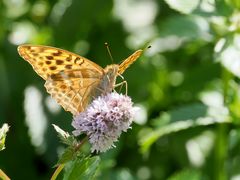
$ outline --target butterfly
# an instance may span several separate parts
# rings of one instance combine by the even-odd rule
[[[115,88],[116,84],[116,78],[122,74],[129,66],[131,64],[138,59],[138,57],[142,54],[143,50],[138,50],[131,55],[127,58],[120,64],[112,64],[107,66],[103,69],[102,67],[91,61],[86,58],[65,50],[53,47],[48,46],[36,45],[20,45],[18,48],[18,52],[20,56],[31,64],[36,73],[40,76],[46,81],[44,86],[49,94],[67,111],[69,111],[75,116],[84,110],[89,103],[92,98],[110,92]]]

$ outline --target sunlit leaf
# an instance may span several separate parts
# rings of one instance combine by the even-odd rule
[[[89,179],[93,179],[97,171],[100,161],[100,160],[99,156],[95,156],[93,157],[79,157],[75,160],[71,162],[69,162],[66,166],[65,172],[63,180],[74,180]]]
[[[53,126],[54,128],[58,134],[58,136],[63,143],[72,146],[70,145],[74,145],[72,144],[77,142],[76,141],[74,137],[67,132],[66,132],[56,125],[54,123]]]
[[[188,14],[195,10],[198,7],[200,0],[183,0],[185,1],[179,0],[165,0],[166,3],[173,9],[179,11],[179,12]]]
[[[240,37],[239,35],[235,35],[233,38],[233,40],[228,40],[228,43],[226,43],[225,48],[224,50],[219,53],[218,54],[218,58],[223,66],[228,70],[235,75],[235,76],[240,77],[240,41]]]
[[[169,178],[166,180],[184,180],[188,179],[191,180],[189,179],[194,180],[200,180],[201,178],[202,177],[200,172],[196,170],[192,169],[188,169],[181,171],[173,175]]]
[[[8,124],[3,124],[3,125],[0,129],[0,151],[5,149],[5,144],[6,134],[9,130],[9,128]]]
[[[177,36],[182,38],[185,40],[193,40],[200,39],[208,41],[211,41],[211,37],[210,32],[209,25],[206,19],[198,16],[172,16],[171,18],[161,24],[160,33],[161,36],[170,36],[168,35],[174,36],[172,35]]]
[[[228,115],[228,111],[222,107],[222,108],[218,107],[220,108],[209,107],[203,104],[193,104],[185,107],[181,107],[181,108],[164,113],[158,118],[153,120],[156,127],[155,129],[150,132],[148,130],[148,133],[140,138],[141,151],[144,153],[149,149],[151,145],[155,142],[161,137],[168,134],[175,133],[179,131],[186,130],[193,127],[202,126],[206,126],[211,125],[217,123],[229,123],[230,121]]]
[[[69,161],[73,160],[74,157],[76,157],[76,152],[73,146],[70,146],[66,148],[61,156],[58,161],[57,165],[62,164],[64,164],[68,162]]]
[[[240,9],[240,1],[238,0],[225,0],[226,2],[234,8]]]

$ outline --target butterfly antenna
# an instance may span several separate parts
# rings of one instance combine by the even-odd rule
[[[151,45],[148,46],[143,49],[143,53],[144,52],[152,47]]]
[[[107,49],[109,55],[112,62],[113,64],[114,62],[112,55],[109,47],[109,46],[107,42],[105,42],[105,45]]]

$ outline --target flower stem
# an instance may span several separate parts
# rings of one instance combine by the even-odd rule
[[[76,153],[86,141],[87,141],[88,137],[87,136],[83,138],[81,142],[76,145],[75,149]]]
[[[228,179],[225,166],[227,157],[228,145],[228,129],[226,124],[218,124],[216,130],[216,142],[214,152],[215,150],[214,163],[214,173],[213,175],[214,179],[223,180],[224,180]],[[229,107],[229,101],[228,96],[230,88],[229,84],[232,79],[233,78],[231,73],[223,67],[222,68],[222,75],[223,87],[223,91],[224,105],[227,107]]]
[[[51,180],[56,180],[57,177],[62,170],[64,168],[65,164],[60,164],[55,171],[51,178]]]
[[[6,180],[10,180],[10,179],[0,168],[0,179]]]
[[[222,180],[226,180],[228,179],[225,167],[226,162],[228,145],[227,138],[228,131],[226,125],[224,124],[219,124],[217,127],[216,134],[217,138],[216,136],[215,154],[215,161],[214,168],[215,172],[214,175],[214,179]]]
[[[56,180],[57,176],[59,175],[63,168],[64,168],[65,164],[60,164],[56,169],[54,172],[54,173],[51,178],[51,180]],[[76,153],[86,141],[88,139],[87,135],[81,142],[76,145],[75,149]]]

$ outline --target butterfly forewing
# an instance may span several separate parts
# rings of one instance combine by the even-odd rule
[[[134,62],[139,58],[143,51],[144,50],[138,50],[135,52],[123,61],[119,66],[118,73],[121,74]]]
[[[47,90],[51,95],[65,110],[70,111],[74,115],[84,110],[90,99],[95,88],[99,82],[102,77],[104,72],[102,68],[93,62],[83,57],[77,55],[73,53],[61,49],[45,46],[40,46],[22,45],[24,46],[19,46],[18,50],[20,55],[33,66],[33,68],[42,78],[46,80],[45,86]]]
[[[18,47],[18,51],[21,56],[32,65],[34,69],[42,78],[46,80],[50,75],[59,73],[60,71],[78,69],[93,69],[102,75],[103,69],[95,63],[85,58],[78,55],[65,50],[60,49],[52,47],[44,46],[23,45]]]

